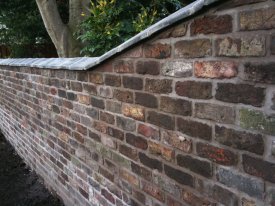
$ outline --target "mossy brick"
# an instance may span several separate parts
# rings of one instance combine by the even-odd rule
[[[248,109],[241,109],[239,112],[240,125],[242,128],[260,131],[260,132],[264,133],[264,134],[275,135],[275,117],[265,115],[263,112],[259,111],[252,110]]]

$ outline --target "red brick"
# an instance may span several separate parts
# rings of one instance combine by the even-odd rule
[[[129,103],[133,103],[133,92],[124,90],[114,90],[114,98],[120,101]]]
[[[158,44],[145,45],[144,48],[144,54],[146,58],[153,58],[162,59],[170,57],[171,53],[171,46],[167,44],[166,44],[156,43]]]
[[[148,147],[149,153],[150,153],[154,155],[160,156],[164,159],[168,161],[173,161],[175,157],[175,153],[174,153],[173,149],[171,149],[167,147],[161,145],[157,143],[150,141],[149,140],[148,145],[149,149]]]
[[[125,145],[120,145],[119,148],[119,152],[125,156],[133,160],[137,161],[138,159],[138,155],[137,150],[136,150]]]
[[[106,112],[101,111],[100,114],[100,120],[105,122],[109,124],[114,124],[115,123],[115,119],[114,115],[111,114]]]
[[[102,189],[101,192],[102,195],[108,200],[112,203],[115,204],[115,200],[112,194],[107,191],[106,189]]]
[[[149,138],[157,140],[161,139],[160,138],[160,134],[159,129],[156,129],[150,126],[143,124],[139,124],[138,127],[138,133],[141,134],[146,137]]]
[[[139,187],[139,181],[137,177],[126,170],[124,169],[120,169],[120,177],[129,183],[134,186]]]
[[[104,83],[103,74],[99,73],[95,73],[93,72],[89,74],[89,82],[97,84],[102,84]]]
[[[211,41],[207,39],[196,39],[194,40],[182,40],[175,43],[175,57],[178,58],[197,58],[211,56],[212,52],[212,48]]]
[[[160,201],[163,202],[165,201],[165,193],[157,187],[151,184],[144,181],[142,181],[142,186],[141,186],[143,191],[148,194]]]
[[[115,62],[114,65],[114,71],[118,73],[134,73],[134,66],[132,61],[120,60],[119,60]]]
[[[137,120],[144,121],[145,119],[145,112],[144,108],[143,108],[136,106],[132,105],[128,105],[124,104],[122,107],[122,112],[125,116],[130,117]]]
[[[177,148],[182,151],[186,153],[191,153],[192,149],[192,140],[188,140],[186,137],[178,135],[177,133],[170,131],[163,131],[162,133],[163,143],[174,147]]]
[[[140,149],[145,150],[149,147],[148,146],[147,140],[139,136],[136,136],[130,133],[127,133],[126,136],[126,142],[131,145],[135,147]]]

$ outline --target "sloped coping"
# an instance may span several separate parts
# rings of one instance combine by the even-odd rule
[[[88,57],[66,58],[36,58],[6,59],[0,59],[0,65],[7,66],[20,66],[41,68],[54,69],[80,70],[87,70],[92,68],[115,55],[122,52],[128,48],[148,38],[157,32],[177,22],[194,14],[200,10],[205,6],[209,5],[220,0],[198,0],[194,2],[179,10],[146,29],[128,40],[120,45],[109,51],[99,57]]]

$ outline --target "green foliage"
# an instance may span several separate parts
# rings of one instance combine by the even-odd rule
[[[184,5],[178,0],[152,0],[148,1],[142,0],[97,0],[91,3],[91,15],[80,26],[80,31],[76,34],[83,43],[84,47],[81,52],[85,55],[90,56],[99,56],[125,41],[134,35],[145,29],[152,24],[177,10],[181,8]]]

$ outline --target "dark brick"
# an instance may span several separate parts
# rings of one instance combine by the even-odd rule
[[[76,101],[77,97],[77,95],[71,92],[67,92],[67,99],[72,101]]]
[[[100,114],[100,120],[105,122],[109,124],[114,124],[115,123],[115,119],[114,115],[111,114],[106,112],[101,111]]]
[[[135,103],[146,107],[153,108],[157,108],[158,106],[158,102],[157,98],[153,95],[144,93],[136,92],[135,95]]]
[[[217,177],[218,181],[227,186],[230,187],[238,189],[240,191],[247,193],[249,196],[258,198],[259,199],[263,199],[264,195],[264,182],[257,179],[235,173],[231,170],[228,170],[223,168],[219,168],[217,172]]]
[[[204,34],[208,34],[212,33],[217,34],[223,34],[228,33],[232,31],[232,17],[229,15],[223,15],[219,16],[213,15],[211,16],[205,16],[201,18],[196,18],[193,22],[190,27],[191,31],[191,35]]]
[[[212,127],[206,124],[190,120],[185,120],[181,118],[178,118],[177,121],[177,125],[178,131],[179,131],[192,137],[200,138],[206,140],[210,140],[212,136]]]
[[[259,134],[254,134],[235,130],[223,127],[216,126],[215,128],[215,132],[216,136],[215,139],[222,144],[229,146],[235,149],[241,150],[245,150],[251,152],[261,155],[263,154],[264,150],[264,143],[263,136]]]
[[[60,110],[58,106],[54,105],[52,105],[52,111],[58,114],[60,113]]]
[[[88,77],[89,77],[87,73],[88,72],[78,72],[77,75],[77,80],[83,82],[87,82],[88,81]]]
[[[97,90],[96,86],[88,83],[83,83],[83,87],[84,91],[88,92],[87,93],[96,95],[97,94]]]
[[[106,189],[102,189],[101,192],[102,195],[108,200],[112,203],[115,204],[115,200],[112,194],[107,191]]]
[[[136,128],[136,123],[135,121],[131,119],[118,116],[117,115],[116,120],[117,126],[122,129],[128,131],[134,131]]]
[[[275,63],[271,63],[257,64],[247,63],[246,65],[245,63],[244,74],[244,79],[248,81],[251,81],[263,83],[275,84]]]
[[[272,36],[271,39],[271,49],[270,47],[271,51],[271,54],[275,55],[275,36]]]
[[[146,166],[152,169],[156,169],[161,172],[162,172],[163,169],[162,162],[156,159],[151,158],[146,155],[146,154],[139,152],[139,158],[141,163]]]
[[[216,96],[215,94],[216,99],[221,101],[233,103],[238,103],[249,104],[258,107],[262,106],[265,97],[264,88],[257,87],[251,86],[253,85],[242,84],[222,83],[218,83],[218,87],[216,91]]]
[[[101,142],[101,138],[99,134],[98,136],[98,134],[93,132],[89,130],[89,137],[94,140],[98,142]]]
[[[178,165],[182,167],[187,168],[196,173],[206,177],[212,177],[212,164],[207,161],[203,161],[192,157],[188,155],[179,155],[181,154],[177,155],[177,161]]]
[[[197,58],[210,56],[212,53],[212,45],[210,40],[208,39],[196,39],[194,40],[182,40],[175,43],[175,57],[178,58]]]
[[[87,108],[86,111],[87,115],[92,118],[94,119],[98,119],[98,110],[93,108]]]
[[[182,171],[174,168],[167,165],[164,165],[164,171],[167,176],[174,180],[183,185],[186,185],[192,187],[194,186],[194,180],[193,176]]]
[[[173,98],[162,96],[160,100],[160,110],[170,113],[175,114],[186,116],[190,116],[192,113],[192,107],[191,102],[190,102],[186,100]]]
[[[133,172],[139,176],[149,181],[151,181],[152,176],[152,172],[149,170],[139,165],[134,163],[135,162],[131,162],[131,168],[132,172]]]
[[[91,105],[98,108],[103,109],[105,109],[105,105],[104,100],[96,98],[92,96],[91,99]]]
[[[137,161],[138,159],[138,155],[137,150],[136,150],[125,145],[120,145],[119,148],[119,152],[125,156],[133,160]]]
[[[148,114],[147,118],[147,122],[158,126],[166,129],[173,130],[175,127],[175,119],[172,117],[164,114],[158,113],[154,111],[149,111]]]
[[[145,84],[145,90],[152,93],[162,93],[167,94],[172,92],[172,80],[166,79],[148,79],[147,77]]]
[[[231,8],[238,7],[243,5],[252,4],[260,2],[268,1],[266,0],[241,0],[243,1],[235,0],[231,0],[226,2],[225,2],[218,7],[219,10],[227,9],[226,10]]]
[[[118,139],[123,141],[124,139],[124,132],[120,130],[110,127],[108,127],[107,130],[107,134]]]
[[[243,165],[244,169],[245,172],[254,176],[260,177],[267,181],[274,183],[275,183],[275,164],[263,160],[258,158],[251,157],[245,154],[242,157],[243,161]]]
[[[201,82],[189,81],[186,81],[182,82],[176,82],[176,84],[175,88],[176,92],[179,96],[183,96],[195,99],[211,99],[212,97],[212,84],[209,82]]]
[[[123,86],[126,88],[137,90],[142,90],[143,86],[143,79],[138,77],[133,77],[123,76]]]
[[[121,90],[115,90],[114,93],[114,98],[120,101],[129,103],[133,103],[133,92]]]
[[[156,61],[138,61],[136,65],[136,73],[144,75],[159,75],[160,73],[160,63]]]
[[[111,86],[120,87],[121,85],[121,77],[116,75],[114,75],[106,74],[105,77],[105,84]]]
[[[197,143],[196,147],[197,151],[197,154],[200,156],[208,159],[219,164],[230,166],[231,165],[236,165],[238,161],[238,156],[234,153],[228,150],[221,148],[216,147],[208,144],[201,143]]]
[[[74,91],[82,92],[83,88],[82,89],[82,84],[78,82],[71,82],[71,89]]]
[[[131,145],[140,149],[146,150],[148,147],[148,145],[147,140],[146,140],[143,138],[139,136],[136,136],[130,133],[127,133],[126,136],[126,142]]]
[[[114,113],[121,113],[121,109],[122,105],[121,102],[110,101],[106,101],[106,110],[107,110]]]
[[[144,46],[144,54],[146,58],[151,58],[164,59],[170,57],[171,53],[171,46],[167,44],[164,44],[159,43],[155,44],[148,44]]]
[[[79,191],[80,193],[84,198],[89,199],[89,194],[81,188],[79,186]]]
[[[58,89],[58,96],[62,98],[67,98],[67,94],[65,90]]]
[[[118,73],[134,73],[134,66],[132,61],[129,61],[119,60],[115,62],[114,65],[114,71]]]

